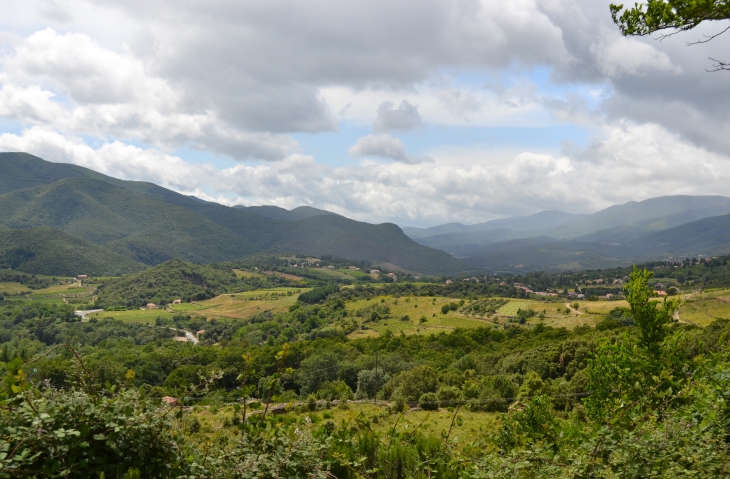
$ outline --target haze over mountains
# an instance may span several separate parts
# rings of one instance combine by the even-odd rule
[[[730,198],[719,196],[666,196],[642,201],[613,206],[590,215],[582,215],[553,211],[545,211],[530,216],[502,219],[469,226],[453,223],[426,229],[404,228],[405,232],[421,244],[446,251],[462,258],[472,267],[514,271],[525,270],[543,270],[548,271],[610,267],[650,259],[724,253],[730,250]]]

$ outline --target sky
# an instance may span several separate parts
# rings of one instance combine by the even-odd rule
[[[727,28],[728,21],[710,23],[666,39],[622,37],[610,17],[608,0],[348,0],[178,0],[4,0],[0,26],[0,151],[24,151],[54,162],[74,163],[120,179],[149,181],[185,194],[229,205],[315,206],[363,221],[425,227],[453,221],[469,224],[552,209],[585,214],[616,204],[673,194],[730,195],[730,72],[709,73],[713,60],[730,61],[730,32],[707,43],[687,45]]]

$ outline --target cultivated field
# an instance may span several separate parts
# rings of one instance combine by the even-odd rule
[[[268,311],[275,313],[287,311],[296,301],[300,293],[310,289],[286,288],[278,288],[276,289],[260,290],[242,293],[222,295],[207,301],[197,302],[191,305],[184,304],[171,306],[173,311],[185,312],[189,314],[199,314],[207,317],[245,319],[259,313]],[[194,310],[190,307],[200,308]]]

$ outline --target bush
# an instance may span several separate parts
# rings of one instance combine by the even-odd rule
[[[317,393],[317,398],[329,401],[338,400],[352,400],[354,397],[352,390],[345,382],[341,380],[329,381],[322,384]]]
[[[445,407],[453,404],[461,400],[462,394],[460,390],[454,386],[442,385],[436,393],[439,403],[440,407]]]
[[[434,393],[425,393],[420,396],[418,401],[419,407],[424,410],[431,411],[438,410],[439,404],[437,395]]]
[[[0,477],[86,478],[99,476],[116,477],[134,467],[145,471],[146,477],[167,477],[170,468],[177,462],[176,447],[171,435],[170,417],[161,406],[143,400],[136,391],[125,391],[110,395],[91,395],[79,389],[60,391],[50,389],[40,392],[27,392],[15,397],[0,417],[0,451],[5,451],[0,466]]]

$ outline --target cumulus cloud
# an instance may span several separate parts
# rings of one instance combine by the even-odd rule
[[[377,110],[377,117],[373,125],[373,130],[377,132],[406,131],[424,126],[417,107],[406,100],[403,100],[397,109],[393,102],[387,101],[380,104]]]
[[[114,176],[152,181],[179,191],[225,202],[270,203],[291,207],[309,203],[361,219],[409,222],[476,221],[548,208],[587,211],[619,202],[666,194],[724,194],[728,179],[730,86],[723,75],[707,75],[708,57],[727,58],[725,44],[719,40],[687,49],[685,43],[715,31],[709,26],[662,41],[619,37],[603,0],[425,0],[336,2],[327,0],[184,2],[171,9],[167,0],[84,1],[6,0],[0,24],[0,115],[15,133],[0,134],[0,149],[25,150],[48,159],[77,163]],[[375,133],[360,137],[348,151],[361,162],[344,167],[328,166],[300,146],[293,135],[333,133],[352,124]],[[431,128],[463,130],[473,127],[525,128],[520,142],[507,152],[488,147],[490,137],[479,143],[433,146]],[[567,123],[595,134],[586,147],[534,147],[528,130]],[[170,153],[180,148],[193,148],[252,162],[221,170],[209,164],[189,163]],[[424,156],[412,155],[394,132]]]
[[[62,135],[37,126],[17,134],[0,134],[0,150],[29,152],[52,161],[73,163],[124,179],[150,181],[181,192],[228,204],[274,204],[288,208],[309,204],[364,221],[392,221],[401,224],[436,224],[449,221],[473,223],[507,215],[528,214],[547,209],[560,209],[578,212],[589,212],[618,203],[670,194],[725,194],[730,177],[730,159],[682,141],[681,137],[655,124],[637,125],[625,122],[606,126],[585,148],[573,148],[560,154],[537,153],[526,151],[506,156],[498,161],[486,162],[479,159],[493,156],[493,152],[476,147],[433,152],[434,162],[426,165],[401,162],[332,167],[319,164],[311,155],[294,154],[278,162],[254,165],[240,164],[221,170],[209,164],[191,164],[176,156],[115,141],[92,148],[80,138]],[[396,151],[387,153],[396,156],[405,150],[391,145]]]
[[[209,150],[239,159],[279,160],[298,150],[298,145],[290,136],[264,131],[253,131],[241,129],[207,109],[187,109],[181,98],[186,94],[167,80],[149,73],[141,61],[129,54],[122,54],[104,48],[87,35],[76,33],[61,34],[48,27],[30,36],[0,61],[3,71],[0,81],[0,116],[76,134],[139,140],[164,149],[173,149],[183,146]]]
[[[390,159],[409,164],[415,164],[434,161],[428,157],[420,157],[408,154],[404,145],[399,139],[386,134],[380,134],[378,135],[370,135],[359,138],[355,144],[347,152],[353,156],[371,156]]]

